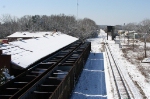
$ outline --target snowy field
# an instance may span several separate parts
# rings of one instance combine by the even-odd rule
[[[107,41],[106,34],[103,30],[101,30],[98,38],[87,39],[91,42],[91,53],[89,56],[89,58],[81,75],[71,98],[72,99],[116,99],[114,95],[114,85],[111,73],[110,68],[108,64],[106,59],[104,50],[103,49],[102,42],[107,42],[109,45],[111,49],[111,50],[115,56],[115,59],[119,65],[120,68],[125,80],[126,80],[127,84],[132,92],[132,97],[134,97],[134,99],[150,99],[150,82],[146,80],[144,79],[146,79],[139,70],[136,65],[130,62],[124,57],[123,58],[124,55],[119,45],[115,43],[115,42],[111,40],[111,37],[107,38],[109,39]],[[103,64],[100,65],[99,63],[101,62],[95,61],[97,60],[101,61],[104,65],[104,68],[99,67]],[[96,56],[103,53],[103,58],[101,57],[94,57],[94,52]],[[131,56],[136,53],[130,53]],[[102,59],[103,60],[105,61],[102,62]],[[105,86],[106,84],[106,88],[105,90]],[[100,79],[102,78],[103,80]]]

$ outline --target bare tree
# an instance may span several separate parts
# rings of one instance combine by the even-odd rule
[[[4,38],[9,35],[16,31],[18,27],[18,22],[17,24],[18,18],[13,16],[12,16],[8,14],[4,14],[6,15],[2,15],[0,19],[0,20],[2,23],[0,27],[0,31],[1,29],[0,34],[0,38]]]
[[[139,28],[140,32],[145,33],[149,33],[150,27],[150,19],[146,19],[142,21],[139,23]]]
[[[88,18],[81,19],[77,20],[76,19],[74,16],[67,16],[63,14],[59,14],[61,15],[53,15],[49,16],[45,15],[42,16],[38,15],[30,16],[32,15],[26,15],[18,19],[18,18],[13,17],[9,15],[3,15],[1,18],[1,20],[2,24],[0,24],[1,36],[3,38],[10,34],[11,34],[17,31],[42,31],[53,31],[54,29],[58,29],[57,30],[67,34],[70,35],[81,38],[82,40],[86,40],[84,39],[95,36],[97,33],[97,31],[98,27],[94,21]]]
[[[138,28],[138,25],[135,23],[129,23],[125,25],[124,28],[127,32],[128,30],[127,36],[128,40],[128,44],[129,46],[130,37],[131,39],[132,38],[133,44],[132,43],[133,47],[133,51],[134,49],[134,41],[135,41],[134,37],[134,33],[135,32],[139,29]],[[129,33],[130,31],[135,31],[131,34],[132,36],[132,37],[131,38]]]
[[[143,33],[145,33],[143,37],[144,37],[144,50],[145,56],[144,54],[145,58],[147,57],[146,48],[146,41],[147,37],[150,33],[150,20],[148,19],[146,19],[141,22],[140,23],[140,31]]]

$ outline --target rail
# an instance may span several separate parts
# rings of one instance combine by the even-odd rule
[[[123,75],[121,75],[121,71],[119,69],[119,67],[118,67],[113,55],[111,52],[111,51],[108,45],[105,43],[105,47],[108,58],[112,72],[112,73],[114,80],[114,81],[116,88],[119,99],[131,99],[131,97],[128,90],[126,84],[125,86],[125,82],[123,78]]]

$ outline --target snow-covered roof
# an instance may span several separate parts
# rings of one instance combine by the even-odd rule
[[[28,67],[30,65],[36,61],[47,55],[52,53],[73,42],[79,39],[68,35],[58,32],[53,34],[53,36],[49,35],[48,35],[44,37],[38,38],[34,38],[26,40],[15,41],[13,42],[9,42],[9,44],[2,45],[0,49],[3,49],[3,53],[6,54],[11,54],[11,59],[12,63],[16,64],[21,67],[24,68]]]
[[[150,63],[150,57],[149,58],[145,58],[141,61],[144,63]]]
[[[50,35],[54,32],[50,31],[52,32],[16,32],[6,37],[9,37],[7,38],[18,37],[42,37],[46,35]]]

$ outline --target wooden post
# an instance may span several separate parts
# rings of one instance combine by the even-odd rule
[[[0,56],[2,54],[2,50],[0,50]]]
[[[4,68],[4,66],[11,72],[10,68],[11,60],[11,55],[7,55],[1,54],[0,57],[0,69],[3,68]]]
[[[145,39],[145,48],[144,46],[145,52],[145,58],[147,58],[146,47],[146,37]]]

